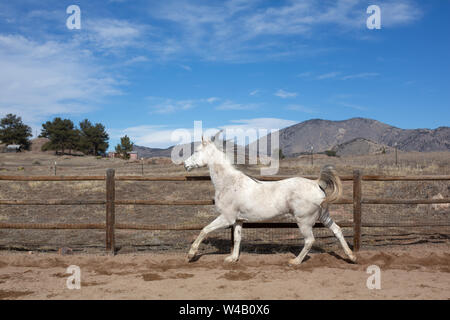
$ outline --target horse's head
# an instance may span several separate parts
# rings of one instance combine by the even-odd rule
[[[203,167],[213,162],[216,154],[217,149],[214,143],[221,131],[220,131],[211,139],[202,137],[202,141],[200,145],[198,145],[193,154],[189,158],[184,161],[184,166],[187,171],[197,168]]]

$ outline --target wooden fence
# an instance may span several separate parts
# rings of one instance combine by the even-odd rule
[[[0,229],[101,229],[106,231],[106,252],[113,254],[115,250],[115,229],[154,230],[201,230],[205,225],[148,225],[115,223],[115,205],[178,205],[182,206],[195,205],[214,205],[214,199],[200,200],[115,200],[115,187],[116,181],[205,181],[210,180],[210,176],[166,176],[156,177],[134,176],[115,176],[115,170],[108,169],[105,176],[0,176],[0,180],[13,181],[106,181],[106,200],[0,200],[0,205],[105,205],[106,216],[105,223],[90,223],[78,224],[56,223],[12,223],[0,222]],[[393,176],[363,175],[357,170],[350,176],[339,176],[344,181],[353,181],[353,198],[340,198],[335,204],[353,204],[353,221],[340,221],[336,222],[342,227],[353,227],[353,247],[355,251],[359,251],[361,244],[361,227],[391,227],[392,225],[380,223],[362,223],[362,204],[427,204],[450,203],[450,198],[438,199],[403,199],[381,198],[363,198],[362,187],[362,181],[429,181],[450,180],[450,175],[414,176]],[[263,223],[244,223],[243,228],[297,228],[297,223],[281,222],[277,223],[271,222]],[[264,181],[275,181],[290,178],[286,176],[257,176],[256,179]],[[395,224],[395,227],[411,227],[444,226],[443,224],[421,224],[417,225],[405,224]],[[303,176],[310,179],[318,179],[314,176]],[[320,222],[313,227],[324,227]],[[444,225],[450,226],[450,223]]]

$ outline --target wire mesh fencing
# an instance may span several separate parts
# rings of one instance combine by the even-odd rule
[[[62,247],[69,247],[81,251],[103,251],[105,247],[106,214],[105,210],[107,190],[104,177],[84,181],[84,177],[68,177],[76,181],[46,181],[44,177],[24,177],[21,182],[1,175],[0,182],[0,249],[55,251]],[[183,181],[182,177],[162,177],[156,181],[150,179],[139,181],[128,180],[122,176],[114,182],[115,249],[119,252],[160,251],[168,250],[186,252],[202,227],[211,222],[217,215],[213,205],[196,205],[195,202],[211,202],[214,195],[213,186],[207,178]],[[394,177],[380,177],[362,176],[361,221],[361,243],[363,247],[395,245],[405,245],[424,242],[437,243],[448,241],[450,234],[449,177],[439,176],[435,182],[432,177],[426,177],[426,182],[417,179],[396,181]],[[269,253],[284,252],[298,252],[304,243],[298,228],[258,228],[250,229],[243,227],[242,248],[244,252]],[[333,204],[330,208],[330,214],[337,223],[343,222],[343,232],[348,243],[352,244],[355,236],[353,225],[355,196],[353,179],[344,182],[344,199],[351,199],[344,204]],[[211,233],[200,248],[207,252],[229,252],[232,246],[230,228]],[[315,241],[314,250],[327,250],[339,247],[339,243],[330,230],[323,228],[314,228]],[[288,214],[272,222],[295,222]],[[428,203],[401,204],[408,201],[415,197]],[[59,200],[79,201],[78,205],[64,204]],[[186,200],[190,205],[172,205]],[[376,204],[375,200],[383,200],[388,204]],[[393,198],[399,203],[389,204]]]

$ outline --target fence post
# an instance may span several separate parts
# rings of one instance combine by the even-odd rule
[[[362,192],[361,173],[358,169],[353,172],[353,216],[354,232],[353,247],[354,251],[359,251],[361,243],[361,202]]]
[[[107,253],[110,253],[114,255],[115,251],[115,190],[115,169],[107,169],[106,174],[106,249]]]

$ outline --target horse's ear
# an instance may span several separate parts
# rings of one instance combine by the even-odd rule
[[[219,136],[224,130],[223,129],[219,131],[214,135],[214,137],[212,139],[213,142],[216,142],[218,140]]]
[[[207,142],[204,138],[202,134],[202,145],[206,145],[207,143]]]

